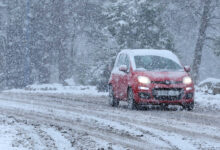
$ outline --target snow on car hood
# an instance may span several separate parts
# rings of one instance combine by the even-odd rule
[[[183,77],[188,76],[188,74],[187,73],[183,71],[169,72],[163,72],[157,71],[153,72],[143,71],[139,72],[139,71],[134,72],[138,75],[136,76],[145,76],[149,77],[152,81],[169,80],[174,80],[179,81],[183,79]]]

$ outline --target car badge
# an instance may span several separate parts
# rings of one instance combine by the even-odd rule
[[[172,83],[171,82],[167,80],[164,82],[168,85]]]

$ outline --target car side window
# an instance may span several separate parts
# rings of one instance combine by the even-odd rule
[[[118,59],[117,64],[116,66],[119,67],[124,64],[124,57],[125,59],[124,54],[120,54]]]
[[[126,55],[125,60],[124,66],[125,64],[129,69],[130,65],[130,61],[128,55]]]

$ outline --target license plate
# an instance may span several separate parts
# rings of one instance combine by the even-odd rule
[[[179,91],[175,91],[171,90],[167,91],[169,90],[159,90],[161,91],[157,91],[157,95],[160,96],[178,96],[179,95]]]

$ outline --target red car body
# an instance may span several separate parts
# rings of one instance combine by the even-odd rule
[[[167,50],[151,50],[148,49],[144,50],[122,50],[117,57],[116,61],[109,80],[109,84],[112,88],[113,96],[117,101],[124,100],[124,101],[128,100],[128,92],[130,88],[133,94],[134,103],[137,105],[160,104],[168,105],[171,104],[186,106],[189,109],[193,109],[194,103],[194,86],[193,82],[187,81],[187,84],[183,83],[184,78],[190,80],[189,73],[190,69],[188,67],[184,67],[180,64],[178,59],[175,54]],[[163,58],[163,57],[169,61],[173,59],[175,63],[182,67],[182,70],[177,70],[173,71],[167,70],[145,70],[136,68],[135,65],[134,56],[156,56],[159,58]],[[147,77],[150,81],[148,84],[139,82],[139,77]]]

